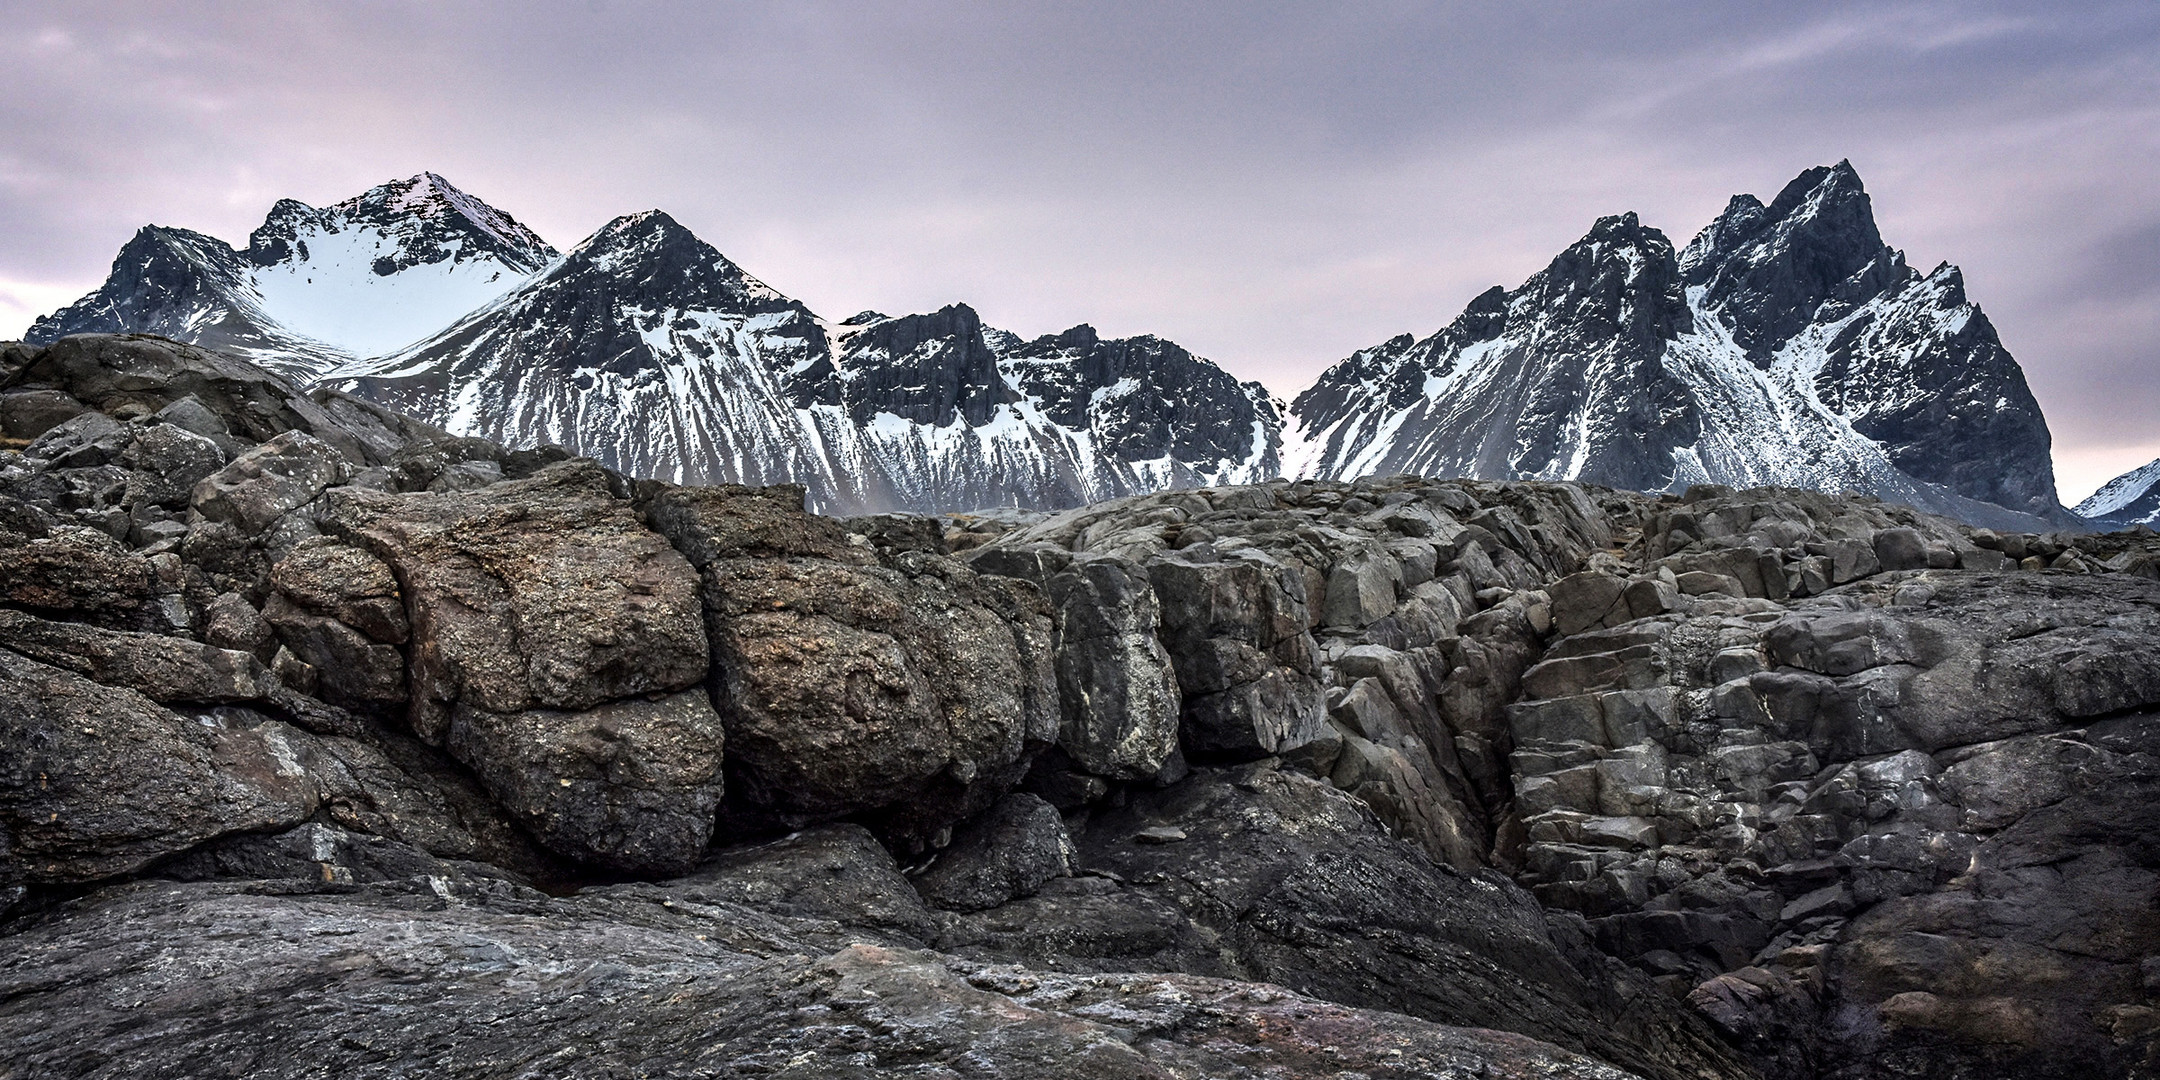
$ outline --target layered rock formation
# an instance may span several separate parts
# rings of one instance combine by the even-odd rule
[[[803,488],[674,487],[554,452],[459,438],[329,390],[304,391],[239,361],[153,338],[84,336],[0,353],[0,1037],[14,1075],[806,1075],[1835,1077],[2143,1074],[2160,1051],[2152,762],[2160,732],[2160,546],[2148,536],[1996,533],[1864,498],[1707,487],[1658,498],[1569,483],[1444,481],[1288,482],[1151,494],[1054,513],[833,519],[803,512]]]

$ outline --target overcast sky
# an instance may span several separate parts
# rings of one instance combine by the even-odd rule
[[[1957,262],[2046,407],[2067,502],[2160,451],[2160,3],[1524,4],[1097,3],[473,4],[434,2],[116,4],[6,2],[0,32],[0,338],[96,286],[118,247],[143,223],[185,226],[241,243],[277,197],[328,204],[383,181],[433,169],[567,247],[617,214],[661,207],[770,284],[835,319],[869,307],[897,315],[965,300],[992,323],[1031,337],[1085,321],[1110,335],[1159,333],[1289,397],[1334,360],[1400,332],[1432,333],[1489,284],[1517,285],[1604,214],[1634,210],[1682,244],[1738,191],[1770,196],[1801,169],[1850,157],[1871,191],[1885,238],[1919,267]]]

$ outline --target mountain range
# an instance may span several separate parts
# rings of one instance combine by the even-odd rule
[[[631,474],[688,483],[804,483],[812,506],[827,512],[1069,506],[1163,488],[1252,482],[1282,475],[1342,479],[1381,474],[1572,480],[1653,492],[1701,482],[1860,491],[1983,524],[2028,528],[2075,520],[2056,501],[2046,423],[2020,369],[1949,264],[1921,274],[1881,239],[1859,175],[1845,162],[1803,172],[1768,202],[1741,194],[1683,249],[1630,213],[1606,218],[1518,288],[1486,290],[1436,334],[1397,336],[1332,365],[1289,403],[1160,337],[1103,338],[1087,325],[1029,340],[987,325],[965,304],[895,318],[870,311],[833,323],[755,277],[659,210],[616,218],[567,253],[431,172],[320,209],[281,200],[242,250],[190,230],[148,226],[126,243],[100,289],[32,326],[33,343],[81,332],[148,332],[236,353],[302,383],[328,383],[452,430],[516,445],[557,443]]]

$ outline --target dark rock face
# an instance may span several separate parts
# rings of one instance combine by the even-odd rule
[[[1958,270],[1946,265],[1922,276],[1880,240],[1867,194],[1848,163],[1803,172],[1769,204],[1741,195],[1681,253],[1630,215],[1607,219],[1518,290],[1483,293],[1448,327],[1424,341],[1402,336],[1341,361],[1291,406],[1309,445],[1293,453],[1316,475],[1343,479],[1396,473],[1575,480],[1641,490],[1673,490],[1699,482],[1859,490],[1983,524],[2031,528],[2068,520],[2055,499],[2048,433],[2038,405],[1983,313],[1968,302]]]
[[[245,725],[204,724],[169,711],[130,690],[111,688],[0,648],[0,699],[4,699],[5,782],[0,784],[0,815],[7,837],[0,886],[88,881],[137,871],[160,857],[178,853],[221,834],[295,825],[312,813],[318,801],[291,744],[302,735],[281,724]]]
[[[902,850],[918,850],[952,824],[992,805],[1057,734],[1057,694],[1052,670],[1051,625],[1037,592],[1009,579],[980,577],[946,556],[903,550],[882,565],[866,539],[788,503],[801,489],[721,489],[660,490],[645,502],[645,517],[698,564],[714,662],[714,697],[726,719],[732,819],[749,832],[860,816]]]
[[[0,346],[0,419],[26,425],[0,456],[0,1041],[36,1075],[591,1072],[1064,1075],[1839,1077],[2142,1076],[2158,1051],[2152,992],[2160,652],[2160,542],[2147,530],[2100,536],[1991,531],[1862,497],[1703,485],[1658,498],[1557,482],[1314,481],[1166,492],[1057,512],[836,519],[804,512],[804,488],[689,488],[627,479],[589,460],[450,437],[332,393],[303,394],[247,365],[152,339],[76,337],[42,350]],[[1801,266],[1760,275],[1780,289],[1828,279]]]
[[[1056,809],[1036,795],[1014,792],[959,831],[915,885],[930,903],[947,910],[974,911],[995,907],[1036,893],[1047,881],[1071,875],[1078,854]]]
[[[688,868],[707,844],[722,788],[722,726],[702,691],[649,702],[638,698],[702,688],[709,661],[693,569],[663,538],[645,529],[591,462],[570,460],[475,491],[394,495],[344,489],[329,498],[323,524],[367,548],[396,574],[410,614],[410,725],[415,734],[463,759],[518,818],[562,855],[639,872]]]
[[[1018,606],[956,565],[923,559],[904,571],[830,563],[762,564],[728,561],[706,568],[707,597],[721,668],[720,696],[728,709],[737,789],[745,803],[790,824],[872,812],[879,830],[903,846],[919,845],[945,826],[987,806],[1055,735],[1055,695],[1049,669],[1047,617]]]
[[[1087,774],[1113,780],[1174,779],[1183,769],[1179,731],[1182,694],[1169,653],[1160,639],[1160,603],[1144,568],[1129,560],[1107,555],[1075,556],[1056,544],[1023,547],[999,546],[981,550],[971,561],[978,570],[1031,580],[1044,590],[1055,612],[1057,637],[1056,664],[1062,718],[1058,748]]]
[[[95,292],[35,322],[26,336],[31,342],[50,343],[73,334],[151,334],[182,340],[206,349],[258,358],[270,367],[297,374],[329,366],[342,358],[336,351],[277,325],[248,296],[249,267],[245,256],[216,238],[184,229],[152,225],[144,227],[117,252],[108,280]]]
[[[1466,1075],[1623,1080],[1628,1074],[1534,1040],[1349,1008],[1271,988],[1188,976],[1069,976],[961,963],[930,953],[863,942],[811,953],[796,934],[801,921],[775,918],[738,904],[668,904],[632,893],[556,900],[490,879],[437,875],[367,886],[352,894],[253,895],[227,884],[146,883],[121,888],[15,934],[0,968],[0,1036],[35,1075],[284,1076],[390,1073],[422,1059],[433,1076],[484,1077],[527,1068],[576,1077],[705,1070],[725,1074],[875,1075],[932,1068],[957,1074],[1102,1078],[1250,1075],[1321,1079],[1349,1069],[1378,1078]],[[197,976],[142,1011],[112,1003],[175,963],[233,975]],[[456,977],[413,979],[414,970]]]
[[[708,843],[723,791],[724,731],[707,695],[700,689],[651,700],[636,698],[614,701],[581,711],[530,709],[508,714],[461,706],[453,715],[445,743],[453,755],[472,766],[481,781],[511,815],[553,851],[585,863],[636,873],[666,873],[694,866]]]
[[[922,424],[945,426],[957,418],[974,428],[989,422],[997,405],[1021,400],[999,377],[997,359],[984,339],[982,323],[972,308],[953,304],[931,314],[881,320],[868,325],[847,340],[843,365],[850,373],[837,394],[857,424],[868,424],[882,411]],[[797,390],[799,400],[816,400],[822,389],[806,383]]]
[[[1022,392],[1058,424],[1074,430],[1089,430],[1103,450],[1128,460],[1237,461],[1254,455],[1254,422],[1272,422],[1273,416],[1255,411],[1267,399],[1256,383],[1241,384],[1220,368],[1173,343],[1152,336],[1105,340],[1085,323],[1064,332],[1006,346],[1001,354]],[[1268,478],[1273,472],[1264,468],[1255,478]]]

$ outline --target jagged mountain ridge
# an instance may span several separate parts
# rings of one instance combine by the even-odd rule
[[[2116,529],[2160,525],[2160,459],[2120,475],[2110,481],[2075,507],[2075,512],[2100,527]]]
[[[1980,310],[1965,297],[1961,273],[1947,264],[1921,275],[1881,241],[1864,187],[1848,162],[1804,172],[1768,204],[1742,194],[1682,252],[1632,214],[1608,217],[1512,293],[1495,286],[1440,332],[1421,340],[1403,335],[1337,363],[1291,404],[1299,444],[1286,454],[1306,474],[1334,478],[1401,472],[1494,479],[1574,479],[1639,490],[1662,490],[1699,482],[1861,491],[1970,519],[1995,519],[1997,508],[2059,520],[2045,421],[2019,369]]]
[[[833,513],[1007,505],[1060,507],[1165,487],[1258,480],[1279,472],[1280,418],[1258,384],[1239,384],[1212,364],[1157,338],[1102,343],[1088,327],[1028,343],[987,328],[965,304],[896,319],[868,312],[835,326],[751,276],[665,214],[654,210],[614,220],[545,272],[449,329],[398,354],[333,370],[328,382],[456,431],[516,444],[555,442],[632,474],[686,483],[804,483],[813,505]],[[1207,395],[1197,407],[1180,397],[1197,386]]]
[[[435,173],[421,173],[320,209],[289,198],[276,203],[243,249],[191,230],[147,225],[120,250],[106,284],[78,302],[37,321],[25,337],[34,344],[84,332],[148,332],[234,353],[291,377],[309,380],[341,364],[413,343],[501,294],[557,257],[557,251],[515,219],[454,187]]]
[[[231,351],[306,381],[325,380],[456,430],[522,446],[555,441],[629,473],[684,482],[805,483],[815,506],[835,512],[1016,506],[1055,508],[1168,486],[1256,481],[1279,473],[1344,479],[1389,474],[1581,480],[1647,491],[1706,481],[1861,491],[1973,520],[2021,528],[2069,520],[2055,500],[2046,426],[2017,366],[1948,264],[1921,275],[1881,241],[1859,176],[1846,163],[1806,171],[1768,203],[1741,194],[1682,251],[1631,213],[1606,218],[1513,293],[1495,286],[1431,338],[1403,335],[1334,365],[1285,412],[1260,389],[1160,338],[1102,341],[1089,326],[1029,341],[987,326],[964,304],[898,319],[868,312],[835,325],[761,282],[658,211],[616,219],[564,257],[514,220],[427,173],[322,210],[281,201],[243,251],[183,230],[148,228],[124,249],[105,288],[38,324],[33,341],[85,330],[144,330]]]

